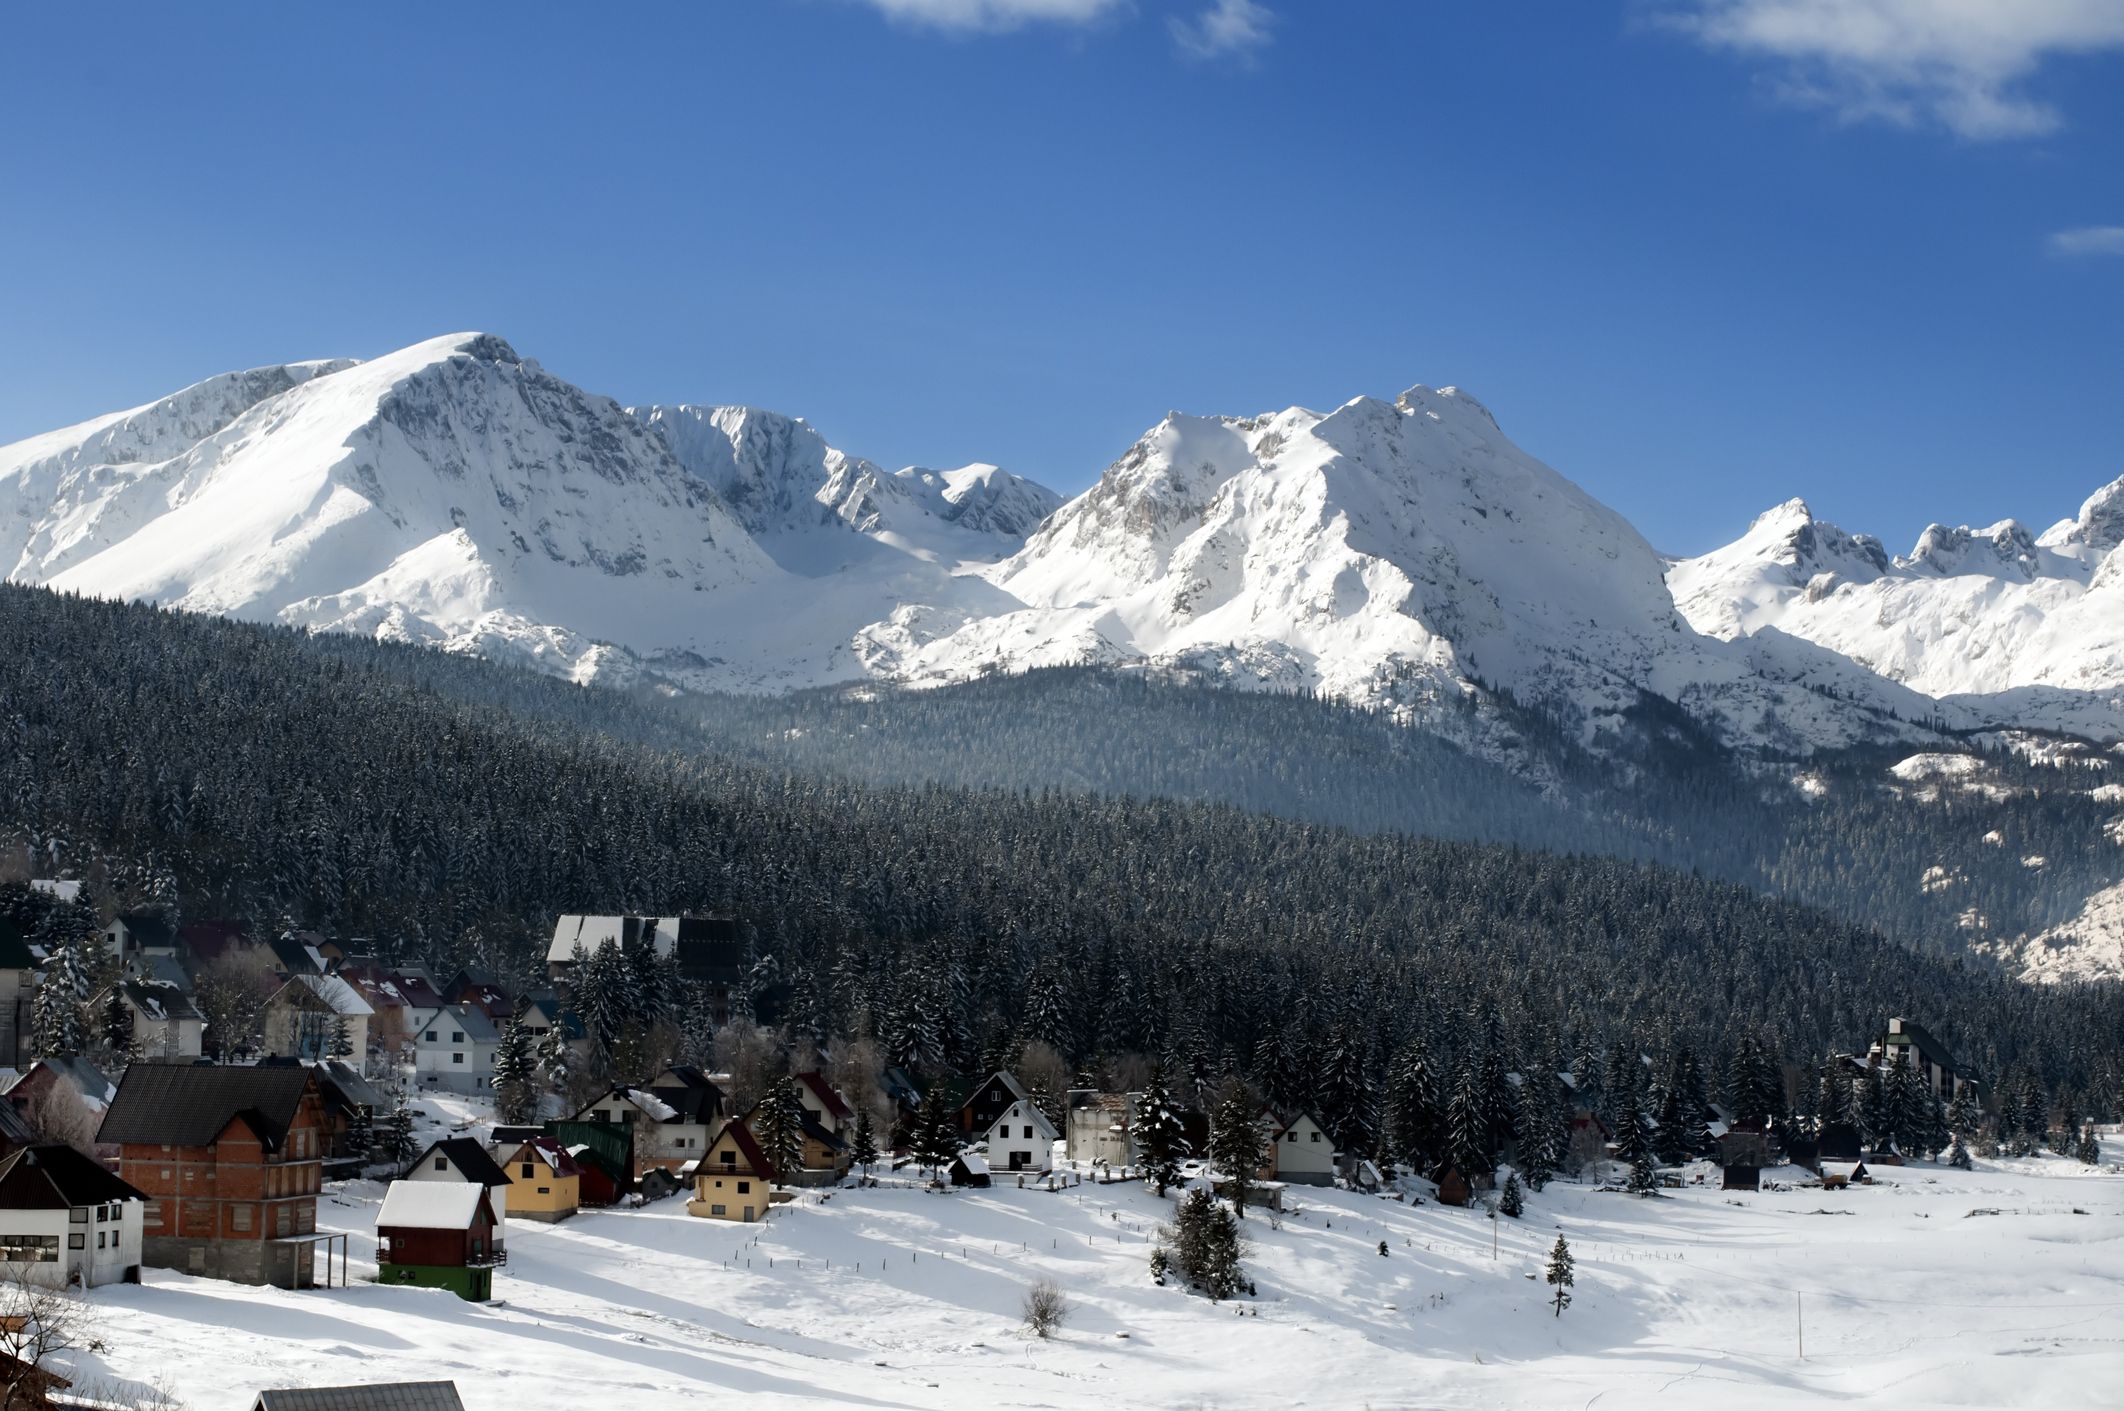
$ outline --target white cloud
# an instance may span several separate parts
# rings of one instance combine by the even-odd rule
[[[2064,230],[2052,234],[2047,241],[2048,248],[2054,255],[2073,256],[2107,255],[2124,257],[2124,226],[2100,226]]]
[[[1882,120],[1909,127],[1938,125],[1972,140],[2038,136],[2062,125],[2059,112],[2027,91],[2028,82],[2049,57],[2124,47],[2124,4],[2117,0],[1677,0],[1667,0],[1666,18],[1712,45],[1781,60],[1780,92],[1788,99],[1833,110],[1847,120]]]
[[[1275,15],[1256,0],[1213,0],[1212,4],[1193,19],[1172,18],[1169,23],[1174,38],[1184,52],[1199,59],[1249,55],[1268,44]]]
[[[895,19],[952,30],[973,31],[999,31],[1017,28],[1027,23],[1044,21],[1072,24],[1087,24],[1123,7],[1128,0],[867,0],[873,7]]]

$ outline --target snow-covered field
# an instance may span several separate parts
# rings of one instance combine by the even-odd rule
[[[1482,1212],[1294,1188],[1297,1212],[1246,1221],[1259,1296],[1218,1305],[1147,1278],[1148,1235],[1169,1208],[1138,1184],[934,1194],[907,1187],[807,1195],[760,1227],[689,1219],[681,1199],[631,1211],[587,1213],[553,1228],[512,1221],[495,1304],[476,1307],[445,1293],[367,1285],[377,1187],[357,1183],[322,1204],[320,1225],[352,1232],[354,1287],[294,1294],[151,1271],[146,1286],[97,1290],[102,1353],[81,1363],[143,1384],[165,1374],[191,1407],[242,1407],[259,1387],[448,1376],[474,1411],[667,1405],[942,1407],[1781,1407],[1819,1402],[1901,1406],[2118,1405],[2124,1384],[2124,1171],[2046,1157],[1961,1171],[1925,1166],[1882,1170],[1873,1188],[1732,1194],[1689,1188],[1650,1202],[1563,1183],[1529,1199],[1524,1219],[1493,1224]],[[1063,1285],[1075,1309],[1060,1338],[1041,1344],[1017,1326],[1023,1289],[1042,1275]],[[1538,1271],[1559,1229],[1579,1259],[1575,1303],[1552,1318]]]

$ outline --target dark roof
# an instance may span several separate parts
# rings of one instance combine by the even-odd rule
[[[712,1085],[704,1087],[657,1087],[644,1090],[674,1110],[678,1121],[705,1124],[720,1114],[723,1106],[721,1091]]]
[[[819,1101],[826,1112],[842,1121],[852,1120],[853,1114],[845,1102],[821,1074],[814,1070],[796,1075],[799,1081],[807,1087]]]
[[[116,920],[123,923],[136,944],[143,946],[173,946],[176,939],[176,928],[165,914],[151,912],[132,912],[119,915]]]
[[[271,939],[267,943],[283,971],[290,974],[316,974],[323,972],[300,937],[290,935]]]
[[[729,1124],[724,1131],[710,1146],[711,1151],[727,1135],[738,1147],[741,1155],[753,1173],[764,1177],[772,1175],[773,1167],[751,1131],[746,1126],[743,1118]]]
[[[21,928],[9,918],[0,915],[0,969],[34,969],[35,962]]]
[[[690,1064],[674,1063],[668,1065],[659,1078],[670,1078],[672,1082],[658,1085],[713,1089],[717,1086],[699,1067]]]
[[[510,1185],[510,1178],[476,1140],[461,1137],[438,1140],[423,1152],[415,1167],[423,1166],[438,1152],[446,1156],[454,1167],[469,1181],[490,1187]]]
[[[802,1119],[801,1130],[804,1135],[825,1145],[829,1150],[838,1151],[846,1149],[847,1143],[845,1139],[830,1131],[821,1124],[807,1111]]]
[[[300,1101],[313,1082],[309,1069],[259,1066],[219,1066],[135,1061],[128,1067],[98,1135],[99,1143],[162,1143],[191,1146],[210,1145],[234,1117],[243,1116],[269,1148],[276,1148],[297,1115]]]
[[[0,1101],[0,1150],[12,1150],[36,1144],[39,1140],[38,1135],[28,1124],[18,1107],[12,1101]]]
[[[315,1065],[321,1092],[344,1109],[364,1108],[375,1114],[387,1110],[393,1105],[390,1099],[347,1063],[330,1058]]]
[[[744,946],[734,919],[726,917],[679,918],[673,951],[676,966],[686,980],[715,985],[735,983],[742,975],[744,967]]]
[[[192,998],[182,987],[163,979],[126,979],[122,985],[124,995],[134,1008],[151,1021],[204,1019]]]
[[[453,1381],[429,1381],[295,1389],[261,1390],[252,1411],[465,1411]]]
[[[65,1145],[50,1144],[25,1147],[0,1160],[0,1209],[53,1209],[81,1207],[128,1200],[146,1200],[145,1195],[89,1157]]]

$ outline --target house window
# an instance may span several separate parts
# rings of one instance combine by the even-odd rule
[[[724,1150],[721,1154],[721,1160],[723,1165],[727,1168],[734,1168],[737,1153],[733,1150]]]
[[[527,1162],[522,1164],[521,1169],[521,1175],[523,1179],[528,1181],[534,1177],[534,1168],[532,1164]]]
[[[438,1035],[437,1031],[427,1031],[425,1034],[425,1041],[433,1043],[438,1041]]]
[[[711,1204],[711,1213],[715,1216],[725,1216],[727,1213],[727,1207],[723,1204]]]
[[[289,1205],[283,1204],[276,1208],[275,1217],[275,1234],[279,1236],[285,1236],[291,1232],[291,1225],[292,1213]]]
[[[1316,1143],[1320,1141],[1321,1137],[1321,1133],[1316,1130],[1309,1134],[1309,1141]]]
[[[88,1223],[90,1211],[87,1207],[70,1208],[69,1219],[71,1223],[84,1224]]]
[[[1023,1129],[1023,1136],[1026,1138],[1032,1138],[1034,1135],[1034,1128],[1030,1125],[1026,1125]]]
[[[749,1193],[750,1181],[739,1181],[737,1184],[737,1193],[741,1194],[745,1194]]]
[[[0,1235],[0,1262],[55,1262],[59,1256],[58,1236],[12,1235]]]
[[[237,1231],[251,1231],[253,1222],[252,1206],[245,1204],[231,1206],[231,1228]]]
[[[97,1233],[97,1247],[100,1251],[106,1247],[107,1232],[99,1230]]]
[[[73,1250],[84,1250],[86,1246],[86,1237],[85,1233],[69,1233],[68,1238],[68,1249]]]
[[[452,1039],[453,1044],[464,1042],[464,1034],[461,1032],[453,1032]]]
[[[465,1055],[461,1052],[453,1052],[452,1057],[453,1063],[461,1065],[465,1062]]]
[[[439,1156],[435,1159],[433,1169],[440,1171],[446,1171],[448,1168],[448,1162],[446,1157]]]
[[[540,1186],[536,1188],[536,1193],[542,1196],[551,1194],[551,1187]]]

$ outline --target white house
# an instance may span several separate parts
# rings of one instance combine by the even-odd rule
[[[296,972],[266,1004],[263,1019],[266,1054],[276,1057],[291,1057],[311,1062],[338,1056],[366,1074],[369,1028],[374,1009],[351,984],[335,975]],[[348,1044],[345,1054],[334,1053],[334,1035],[343,1028]]]
[[[711,1084],[694,1085],[660,1084],[652,1088],[617,1084],[572,1117],[575,1122],[602,1122],[631,1128],[636,1176],[656,1166],[675,1173],[688,1164],[700,1161],[722,1124],[721,1092]]]
[[[1266,1145],[1267,1158],[1261,1172],[1262,1178],[1291,1183],[1325,1186],[1333,1184],[1336,1172],[1335,1147],[1318,1123],[1307,1113],[1280,1114],[1264,1108],[1262,1122],[1268,1139]]]
[[[1015,1102],[992,1123],[987,1132],[987,1161],[991,1170],[1013,1172],[1046,1172],[1052,1165],[1053,1146],[1059,1134],[1035,1103],[1027,1099]]]
[[[475,1093],[491,1090],[493,1063],[500,1036],[495,1024],[476,1006],[448,1005],[413,1013],[416,1081],[458,1092]]]
[[[486,1187],[496,1222],[505,1222],[507,1194],[511,1179],[479,1142],[467,1137],[437,1140],[411,1164],[401,1180],[419,1182],[460,1182]]]
[[[133,1055],[149,1059],[196,1059],[201,1056],[205,1020],[184,988],[160,979],[140,978],[120,981],[120,993],[132,1019]]]
[[[0,1253],[11,1269],[54,1287],[89,1287],[139,1278],[145,1195],[92,1159],[64,1145],[39,1145],[19,1149],[0,1161]]]

